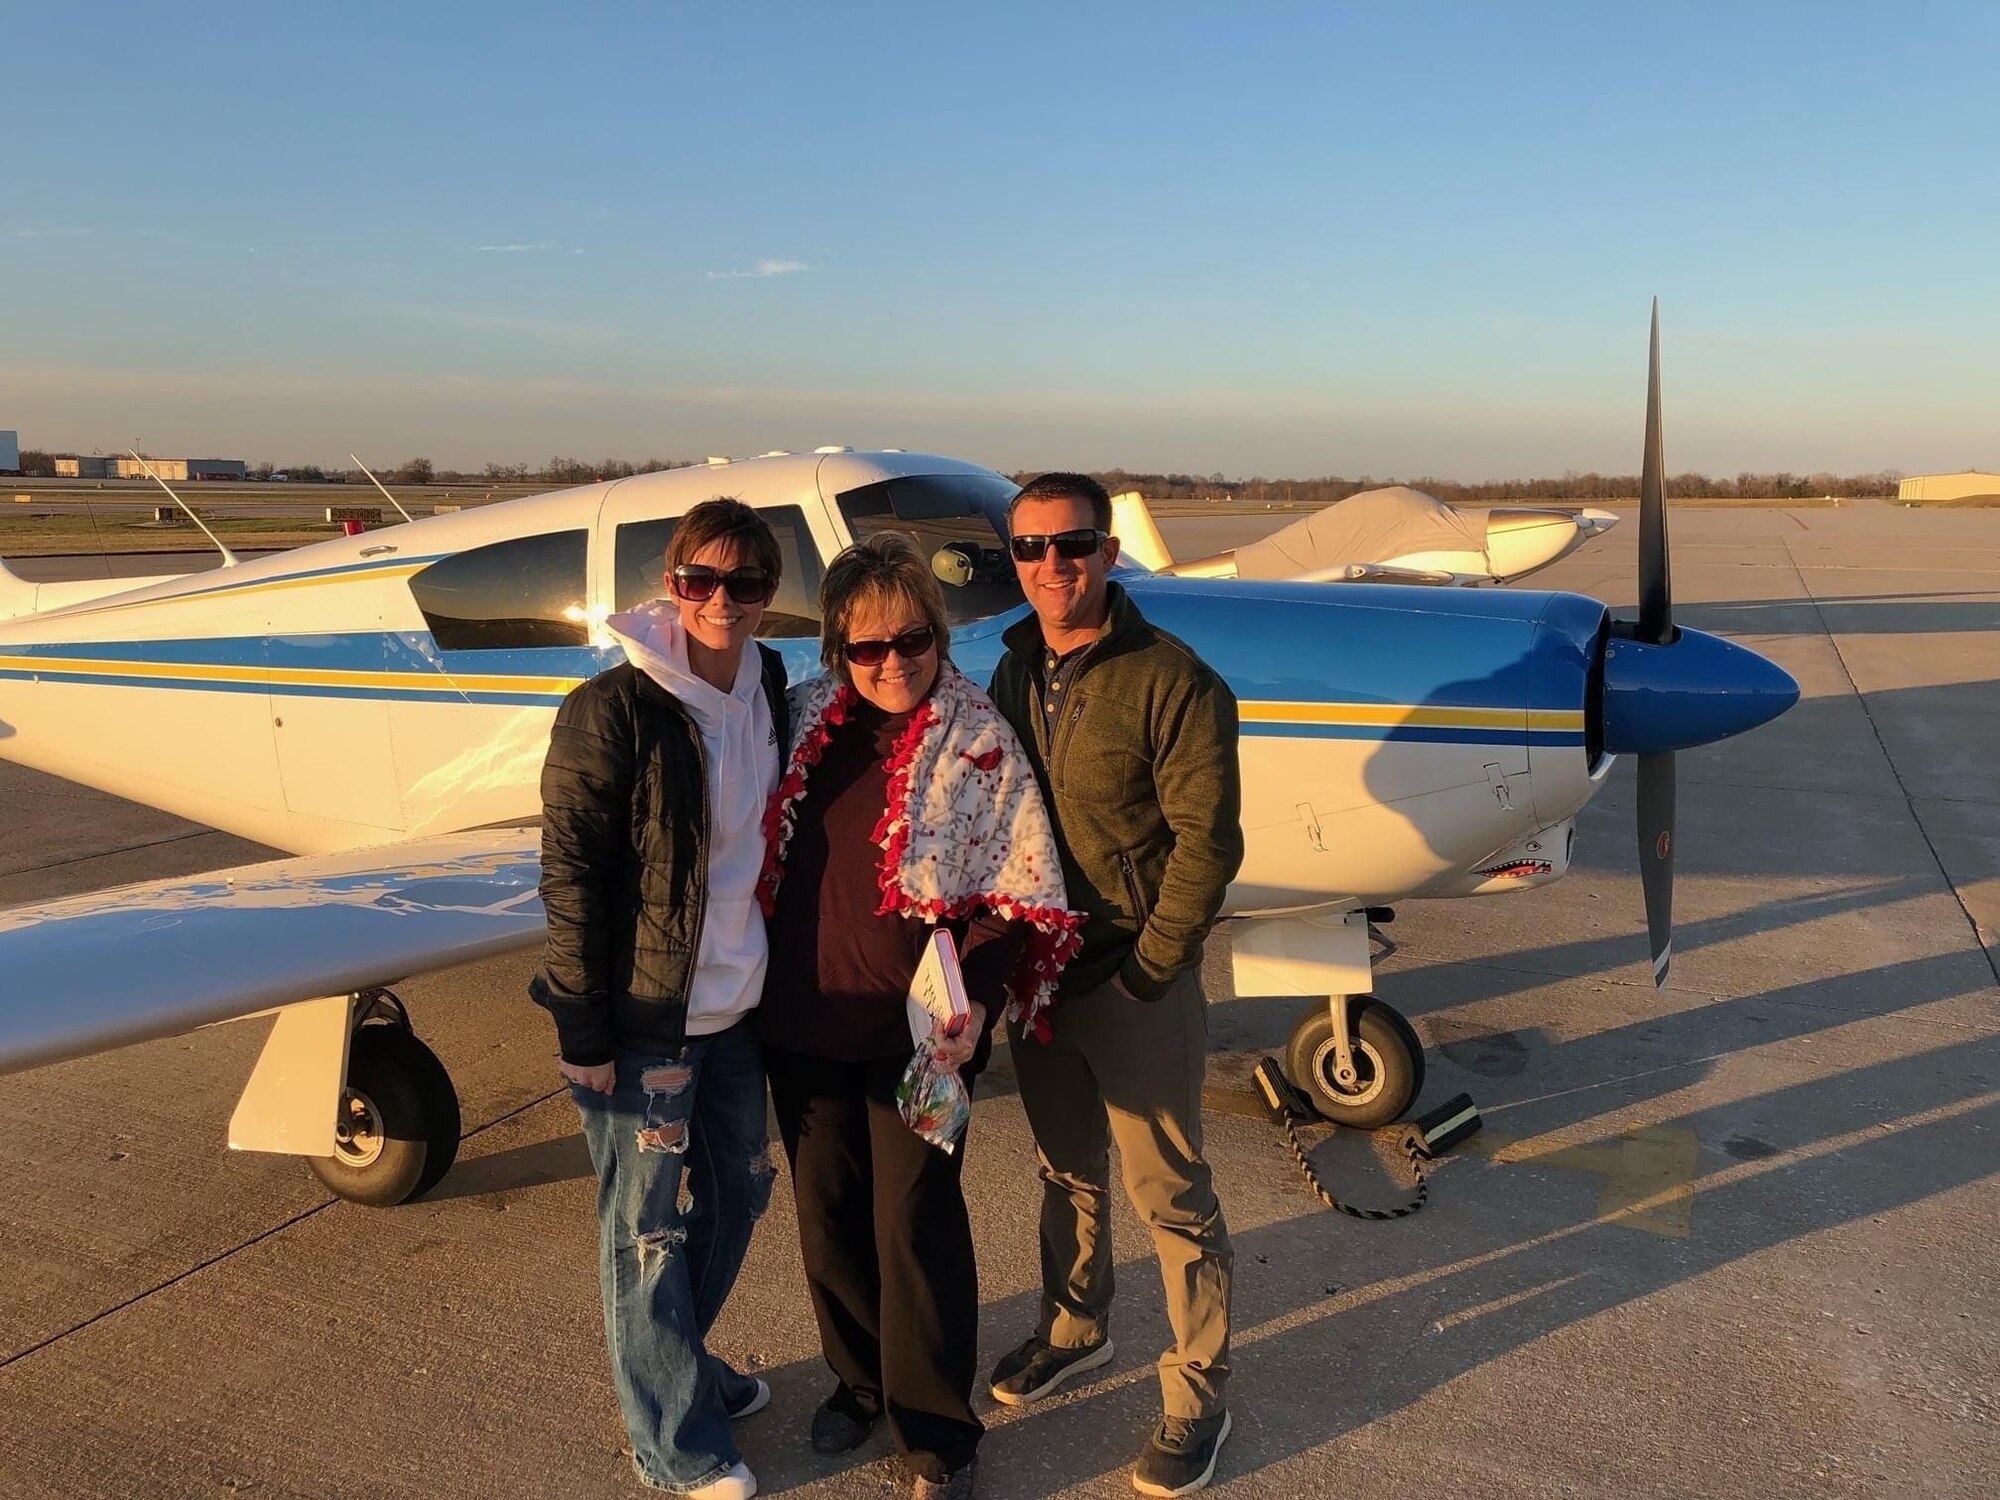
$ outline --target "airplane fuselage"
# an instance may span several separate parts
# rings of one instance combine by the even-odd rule
[[[694,502],[725,492],[767,511],[789,548],[786,585],[770,616],[795,680],[818,669],[814,599],[820,565],[864,527],[914,525],[930,544],[970,548],[982,578],[954,595],[954,658],[982,682],[1000,653],[1000,632],[1025,611],[997,549],[1007,481],[974,466],[915,455],[825,454],[668,471],[441,516],[205,572],[72,602],[0,622],[0,756],[292,852],[329,852],[535,817],[538,778],[553,713],[571,686],[620,659],[600,622],[656,588],[668,524]],[[1173,579],[1128,571],[1119,576],[1150,619],[1188,642],[1227,677],[1241,704],[1246,861],[1227,908],[1236,915],[1528,887],[1558,877],[1568,865],[1568,823],[1610,763],[1588,740],[1587,695],[1606,616],[1602,604],[1569,594]]]

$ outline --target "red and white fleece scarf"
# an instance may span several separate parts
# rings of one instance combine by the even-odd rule
[[[1068,909],[1057,843],[1030,764],[1014,733],[985,694],[947,660],[932,693],[916,711],[889,754],[886,808],[871,837],[883,853],[878,879],[882,894],[878,913],[938,922],[968,917],[983,908],[1029,927],[1022,963],[1007,984],[1009,1016],[1039,1040],[1049,1035],[1045,1012],[1062,968],[1080,945],[1083,914]],[[758,893],[767,917],[773,911],[799,800],[836,727],[860,700],[854,689],[828,674],[797,685],[790,694],[794,742],[779,786],[765,814],[766,859]]]

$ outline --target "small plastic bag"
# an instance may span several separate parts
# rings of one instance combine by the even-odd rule
[[[897,1085],[896,1097],[902,1119],[927,1142],[950,1154],[955,1151],[957,1139],[969,1120],[971,1109],[968,1091],[956,1070],[939,1063],[927,1048],[916,1051]]]

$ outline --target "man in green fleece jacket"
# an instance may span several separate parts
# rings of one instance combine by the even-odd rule
[[[1175,1343],[1159,1362],[1164,1412],[1133,1469],[1134,1488],[1147,1495],[1181,1494],[1207,1485],[1231,1422],[1222,1397],[1227,1377],[1231,1246],[1202,1151],[1201,1098],[1207,1051],[1207,1014],[1198,976],[1203,944],[1242,860],[1237,703],[1223,679],[1182,642],[1149,624],[1123,589],[1105,577],[1118,552],[1107,492],[1086,475],[1055,473],[1034,480],[1014,499],[1009,515],[1013,561],[1035,616],[1009,628],[991,694],[1027,748],[1056,828],[1070,906],[1087,914],[1081,949],[1063,974],[1046,1042],[1012,1035],[1019,1090],[1037,1141],[1044,1192],[1041,1220],[1042,1310],[1036,1333],[994,1366],[991,1393],[1004,1404],[1028,1404],[1112,1357],[1109,1318],[1113,1290],[1108,1145],[1116,1139],[1128,1196],[1154,1236]]]

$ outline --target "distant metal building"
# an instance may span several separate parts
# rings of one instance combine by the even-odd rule
[[[106,478],[112,475],[111,459],[100,456],[59,455],[52,458],[55,476],[61,478]]]
[[[242,480],[247,478],[247,463],[241,460],[204,458],[200,459],[186,459],[188,475],[191,479],[228,480]]]
[[[0,473],[17,473],[21,468],[18,435],[18,430],[0,430]]]
[[[1938,501],[1985,495],[2000,495],[2000,473],[1973,470],[1955,473],[1910,476],[1900,480],[1898,498],[1905,501]]]
[[[108,460],[111,465],[111,476],[122,479],[148,479],[149,471],[160,479],[170,482],[185,481],[188,477],[186,459],[148,458],[144,461],[130,457],[114,457]]]

